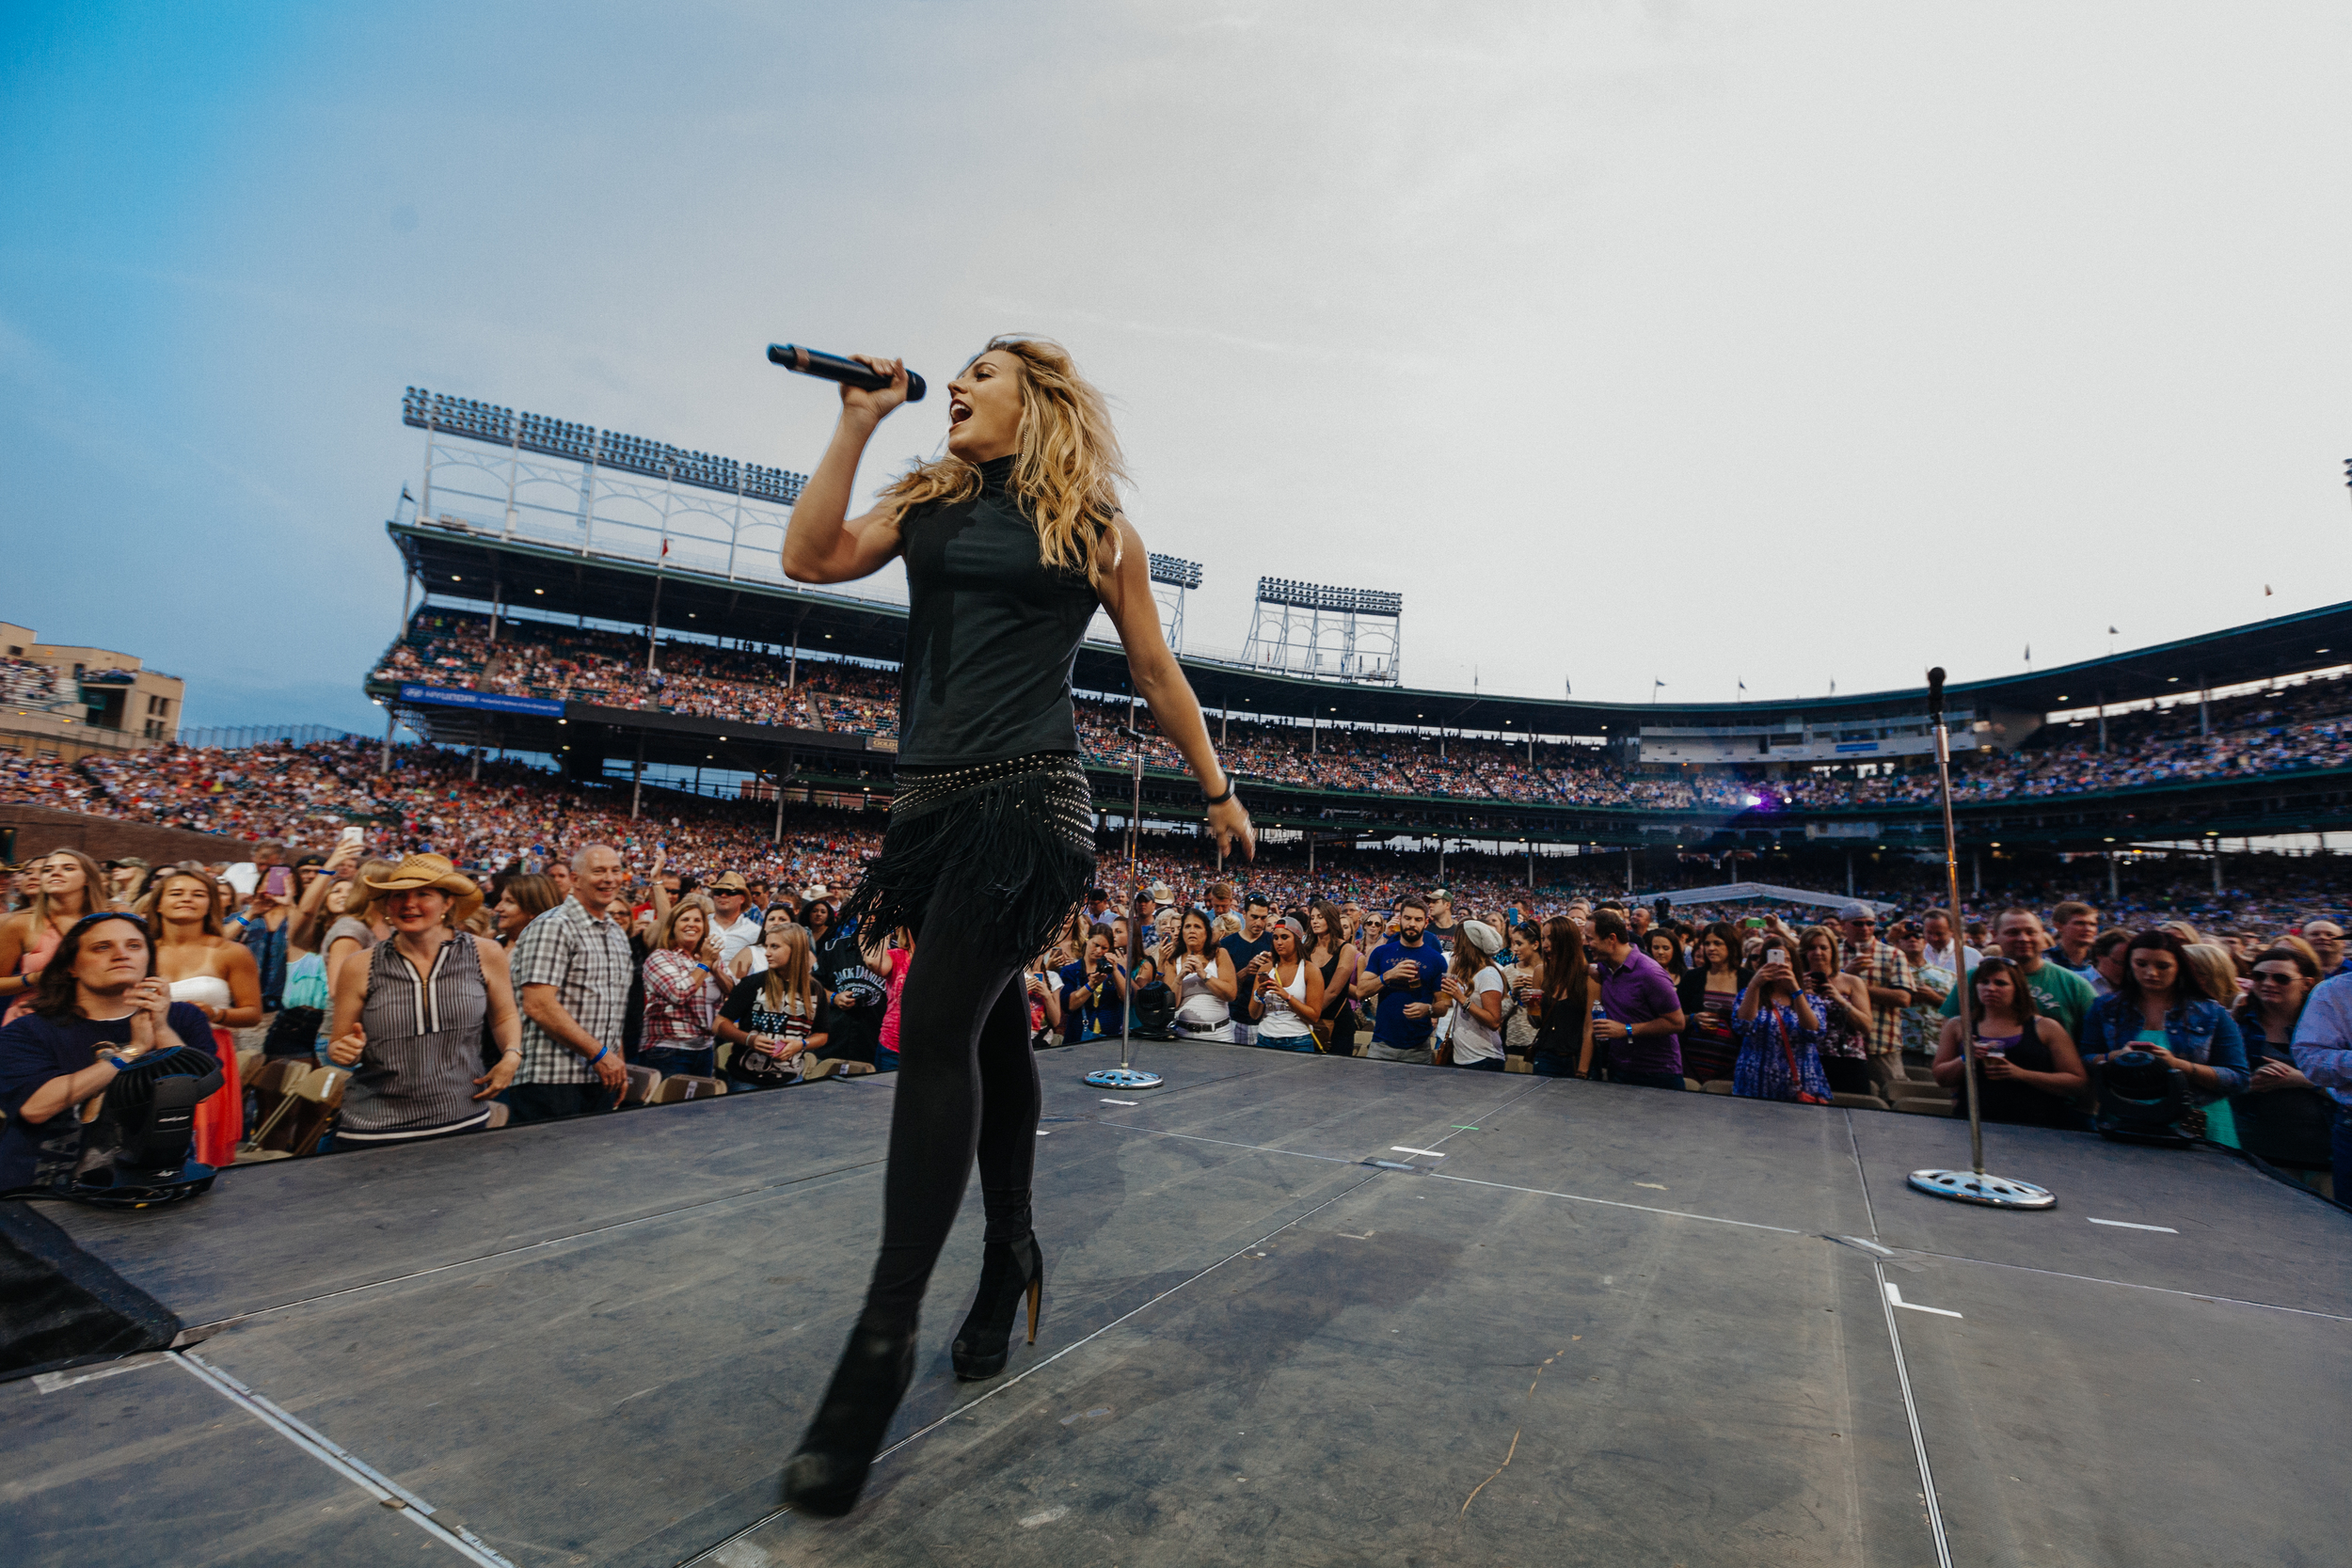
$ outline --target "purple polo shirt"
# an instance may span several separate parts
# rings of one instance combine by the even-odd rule
[[[1678,993],[1671,978],[1656,961],[1638,950],[1631,950],[1622,965],[1613,965],[1603,958],[1596,966],[1602,977],[1600,1003],[1607,1018],[1629,1026],[1674,1013],[1681,1007]],[[1667,1033],[1611,1043],[1609,1063],[1628,1070],[1681,1074],[1682,1065],[1678,1036]]]

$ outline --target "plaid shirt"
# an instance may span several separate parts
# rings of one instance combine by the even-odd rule
[[[615,1052],[621,1048],[625,1014],[635,966],[628,936],[612,916],[592,917],[574,897],[531,922],[514,946],[512,975],[518,1008],[525,985],[554,985],[558,1003],[585,1032]],[[555,1037],[526,1014],[521,1020],[522,1064],[514,1081],[517,1084],[577,1084],[596,1081],[596,1074],[588,1058]]]
[[[1867,956],[1851,955],[1845,965],[1846,973],[1861,976],[1869,987],[1911,991],[1924,989],[1909,960],[1892,943],[1878,940]],[[1873,1055],[1899,1053],[1903,1045],[1901,1010],[1882,1006],[1874,1001],[1872,1022],[1867,1033],[1867,1050]]]
[[[728,993],[709,969],[685,952],[664,948],[650,955],[644,965],[644,1003],[641,1047],[646,1049],[708,1050],[713,1046],[714,1018]]]

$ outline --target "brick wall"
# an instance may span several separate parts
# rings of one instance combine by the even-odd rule
[[[232,863],[252,860],[259,846],[240,839],[181,829],[122,821],[57,809],[18,804],[0,804],[0,837],[13,836],[11,857],[18,862],[61,847],[78,848],[102,861],[132,855],[156,864],[188,859]]]

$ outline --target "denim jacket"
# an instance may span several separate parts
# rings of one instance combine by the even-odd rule
[[[2176,1057],[2213,1068],[2219,1081],[2218,1088],[2207,1093],[2200,1085],[2191,1097],[2200,1105],[2243,1092],[2250,1082],[2241,1031],[2227,1010],[2212,1000],[2199,998],[2184,1003],[2176,1002],[2165,1017],[2166,1048]],[[2088,1058],[2133,1048],[2143,1022],[2137,1009],[2127,1005],[2120,994],[2099,998],[2086,1020],[2080,1051]]]

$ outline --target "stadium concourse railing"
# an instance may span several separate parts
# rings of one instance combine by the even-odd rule
[[[1237,768],[1261,824],[1334,837],[1350,834],[1665,847],[1724,837],[1740,843],[1800,836],[1826,848],[1931,849],[1940,835],[1940,816],[1933,803],[1880,801],[1847,805],[1706,806],[1533,801],[1488,795],[1438,795],[1334,788],[1255,777]],[[2352,768],[2297,767],[2252,775],[2229,775],[2112,788],[1964,798],[1955,800],[1956,818],[1970,842],[2095,848],[2134,843],[2352,830]],[[794,790],[815,788],[845,806],[886,805],[890,787],[875,779],[802,773]],[[1145,810],[1183,814],[1193,789],[1188,773],[1147,763]],[[1084,761],[1102,799],[1115,803],[1129,789],[1129,762],[1090,752]]]

